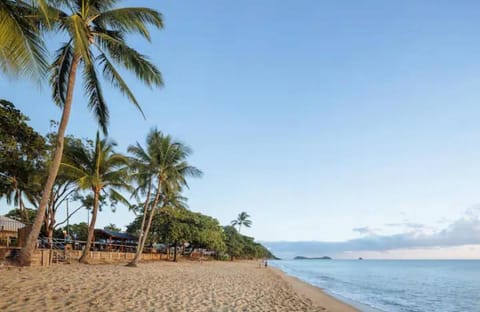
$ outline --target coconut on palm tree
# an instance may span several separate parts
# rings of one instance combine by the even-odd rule
[[[108,106],[104,99],[98,71],[102,72],[104,79],[131,101],[136,107],[140,109],[138,102],[127,84],[120,74],[119,67],[131,72],[141,81],[148,86],[162,86],[162,79],[159,70],[143,55],[128,45],[125,39],[125,35],[135,33],[150,41],[150,34],[146,26],[152,25],[157,28],[162,28],[162,19],[160,13],[148,8],[116,8],[118,0],[44,0],[51,5],[48,9],[49,23],[60,35],[64,35],[65,41],[57,51],[52,68],[52,73],[50,81],[53,91],[53,98],[58,106],[62,108],[62,115],[58,129],[57,144],[44,188],[36,219],[33,225],[25,246],[21,249],[19,261],[21,265],[29,265],[35,245],[41,226],[54,181],[57,175],[62,156],[65,132],[70,115],[75,85],[78,71],[82,73],[85,94],[88,106],[93,112],[102,130],[106,133],[109,116]]]
[[[231,221],[231,225],[233,226],[237,226],[238,224],[238,231],[240,234],[241,227],[242,225],[246,227],[251,227],[252,223],[253,222],[249,219],[250,217],[250,215],[249,214],[245,212],[241,212],[237,217],[237,219]]]
[[[134,267],[140,258],[152,221],[154,215],[159,208],[168,204],[172,194],[178,192],[184,186],[188,187],[187,181],[187,177],[198,177],[202,174],[200,170],[188,164],[186,160],[191,153],[191,149],[187,146],[175,140],[170,135],[165,135],[157,129],[152,129],[147,137],[146,144],[146,148],[142,147],[139,143],[128,148],[128,152],[132,155],[132,167],[136,172],[136,176],[141,178],[136,182],[146,193],[147,200],[145,202],[143,209],[144,219],[142,227],[140,231],[140,237],[135,258],[128,265]],[[145,218],[148,213],[148,219],[145,226]]]
[[[123,155],[114,152],[115,143],[106,139],[100,139],[98,131],[94,149],[89,149],[81,145],[74,146],[66,151],[62,164],[62,168],[67,176],[71,177],[78,185],[80,189],[92,191],[93,203],[92,216],[89,227],[86,245],[82,255],[79,261],[83,263],[87,262],[93,237],[96,220],[99,208],[100,196],[108,196],[116,200],[126,201],[118,191],[131,189],[128,183],[128,159]]]

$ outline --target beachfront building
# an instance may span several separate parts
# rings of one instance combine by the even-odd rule
[[[26,225],[21,222],[4,216],[0,216],[0,246],[4,246],[9,247],[16,244],[18,237],[18,230],[24,228]]]
[[[103,251],[111,251],[115,250],[127,252],[134,252],[137,244],[138,238],[134,236],[127,233],[116,232],[105,229],[94,229],[94,235],[95,249]]]

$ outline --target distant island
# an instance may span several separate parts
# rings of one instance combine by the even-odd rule
[[[307,257],[301,256],[297,256],[293,258],[295,259],[293,260],[332,260],[332,258],[327,256],[319,257]]]

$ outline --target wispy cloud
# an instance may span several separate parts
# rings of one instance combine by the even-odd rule
[[[352,229],[361,234],[366,234],[367,236],[342,242],[323,242],[319,241],[301,242],[264,242],[264,244],[279,256],[288,258],[297,255],[313,256],[326,255],[341,255],[349,252],[360,251],[380,251],[404,249],[459,246],[480,243],[480,207],[470,209],[466,212],[465,216],[453,222],[441,230],[434,230],[430,227],[408,221],[400,223],[391,224],[388,226],[400,226],[405,229],[402,233],[391,235],[377,235],[378,232],[368,227],[361,227]]]
[[[410,220],[404,220],[403,222],[399,223],[391,223],[385,224],[385,226],[390,227],[401,227],[415,230],[424,229],[426,226],[422,224],[409,221]]]
[[[380,230],[375,228],[373,228],[366,226],[367,227],[363,227],[353,228],[352,231],[356,232],[363,235],[375,235],[379,234]]]

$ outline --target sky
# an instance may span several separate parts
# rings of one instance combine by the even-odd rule
[[[226,225],[242,211],[250,213],[253,225],[241,233],[253,236],[281,255],[290,256],[293,252],[311,255],[332,255],[345,258],[363,255],[379,258],[480,258],[480,191],[480,56],[478,1],[322,1],[310,0],[166,1],[124,1],[125,5],[154,7],[164,14],[165,29],[153,32],[151,44],[131,36],[129,42],[149,57],[162,71],[165,87],[153,90],[144,87],[131,76],[126,77],[142,106],[147,120],[118,92],[105,85],[104,90],[111,112],[109,132],[122,152],[137,141],[143,143],[149,130],[154,126],[188,144],[195,152],[189,161],[204,172],[204,178],[191,181],[187,193],[190,209],[213,216]],[[43,134],[49,130],[49,119],[59,120],[60,112],[51,101],[48,86],[39,87],[29,80],[0,77],[1,97],[12,102],[31,119],[30,125]],[[93,138],[98,127],[86,106],[80,84],[77,84],[71,120],[67,132],[76,136]],[[123,227],[132,221],[133,215],[120,207],[114,214],[106,208],[98,217],[98,226],[113,223]],[[47,38],[52,51],[57,49],[60,39]],[[86,221],[87,213],[82,210],[72,221]],[[0,213],[10,210],[4,203]]]

